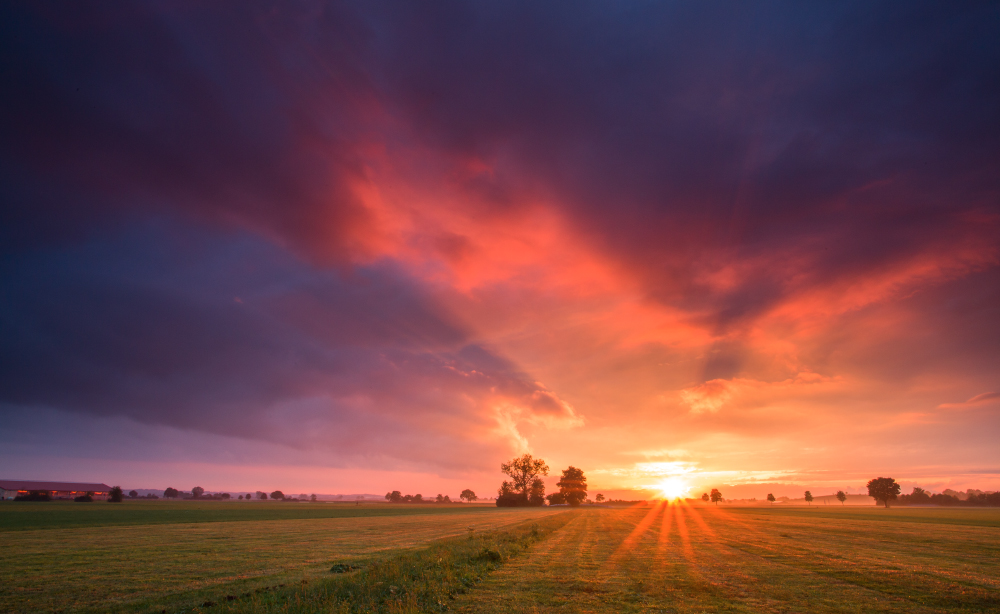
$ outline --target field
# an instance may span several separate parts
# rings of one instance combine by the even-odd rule
[[[362,611],[581,612],[1000,612],[1000,509],[784,507],[743,507],[651,504],[625,508],[581,508],[501,509],[477,506],[416,506],[311,504],[147,503],[0,505],[0,537],[5,560],[0,569],[0,611],[273,612]]]

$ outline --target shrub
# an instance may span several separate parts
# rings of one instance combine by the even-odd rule
[[[28,494],[15,496],[14,501],[51,501],[51,497],[49,491],[30,491]]]
[[[91,495],[87,494],[88,495],[83,495],[75,497],[74,500],[76,502],[93,502],[93,498]]]
[[[112,503],[122,502],[124,495],[122,488],[119,486],[114,486],[111,490],[108,496],[108,502],[114,502]]]

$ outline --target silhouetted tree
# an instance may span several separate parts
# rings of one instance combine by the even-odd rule
[[[276,500],[281,500],[285,498],[283,493],[279,490],[275,490],[277,491],[274,491],[270,494],[270,498]]]
[[[810,506],[814,498],[810,491],[806,490],[804,494],[804,497],[807,502]]]
[[[194,498],[198,498],[202,496],[204,494],[204,490],[201,486],[197,486],[191,489],[191,491]]]
[[[722,500],[721,492],[717,489],[712,488],[710,495],[711,501],[717,505],[718,501]]]
[[[845,492],[841,490],[838,490],[837,494],[836,492],[836,497],[842,504],[843,505],[846,500],[847,496]]]
[[[310,501],[315,502],[316,502],[318,497],[317,496],[316,494],[311,494],[310,497]]]
[[[137,491],[135,490],[131,490],[128,494],[129,498],[135,499],[139,496]]]
[[[571,466],[562,472],[562,476],[557,485],[566,502],[572,506],[579,506],[587,497],[587,481],[583,471],[580,469]]]
[[[219,495],[221,499],[226,500],[230,499],[231,497],[229,493],[222,493]]]
[[[422,495],[420,493],[416,493],[418,494],[413,495],[412,500],[413,503],[420,503],[424,502]]]
[[[475,493],[475,492],[470,489],[466,489],[461,492],[460,497],[463,500],[467,502],[475,502],[478,498]]]
[[[888,509],[890,500],[895,500],[900,492],[900,485],[891,477],[888,478],[878,477],[867,482],[868,494],[876,500],[876,504],[881,501]]]
[[[595,498],[596,502],[600,503],[604,501],[606,496],[602,495],[604,494],[598,493]]]
[[[556,492],[546,496],[545,498],[549,503],[551,505],[563,505],[567,503],[564,494],[560,492]]]
[[[242,494],[238,497],[239,500],[243,500],[244,498]]]
[[[400,491],[396,490],[389,493],[385,495],[386,500],[392,503],[400,503],[403,501],[403,497]]]
[[[177,498],[179,495],[179,491],[172,487],[167,487],[164,492],[164,498]]]
[[[708,493],[703,493],[703,494],[701,497],[701,498],[704,502],[708,502],[710,499],[710,497]]]
[[[119,486],[114,486],[109,493],[107,501],[112,502],[122,502],[124,495],[122,488]]]
[[[773,494],[768,492],[767,499],[770,503],[772,506],[775,499],[775,498]]]
[[[508,507],[544,504],[544,482],[537,476],[548,475],[549,466],[541,459],[534,459],[529,453],[501,465],[502,471],[510,477],[512,481],[504,481],[498,491],[497,507]]]
[[[259,491],[257,491],[257,493],[258,499],[262,500],[266,500],[268,499],[268,495],[266,493]]]

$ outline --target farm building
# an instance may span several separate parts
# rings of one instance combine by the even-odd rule
[[[4,480],[0,479],[0,500],[11,500],[19,494],[25,495],[33,491],[48,492],[53,499],[70,499],[91,493],[95,500],[106,500],[111,489],[108,485],[101,483],[46,482],[40,481],[30,481]]]

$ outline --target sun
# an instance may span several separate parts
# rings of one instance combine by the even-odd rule
[[[659,483],[658,487],[664,497],[669,500],[678,499],[684,497],[691,488],[682,479],[674,477],[665,480]]]

